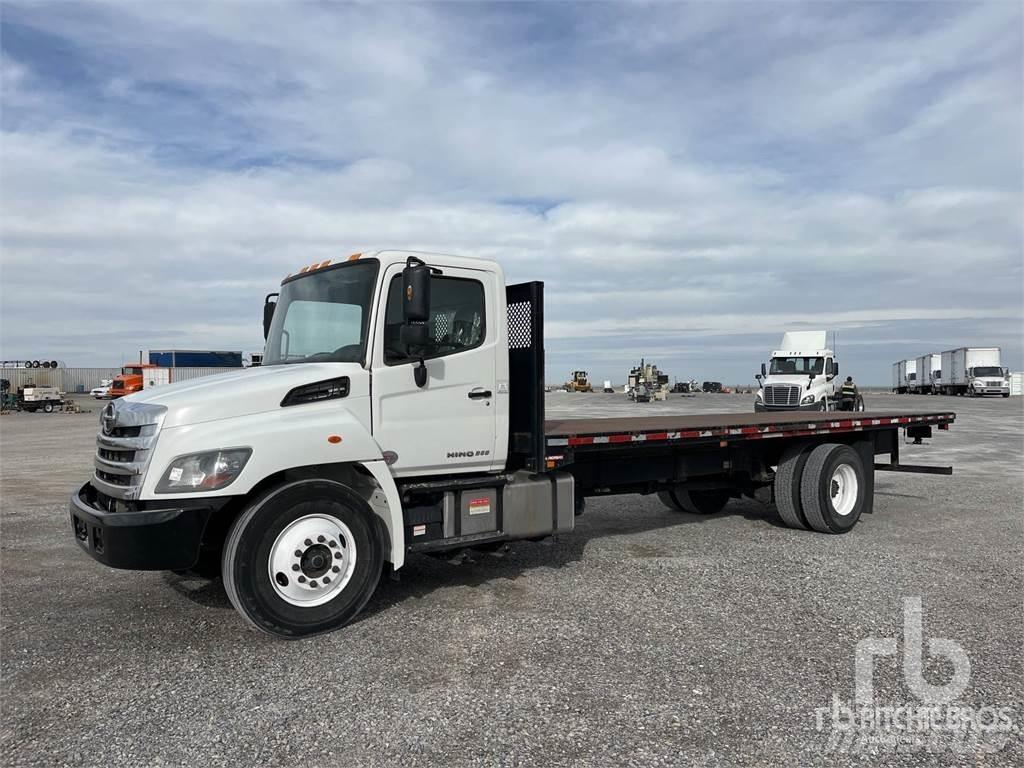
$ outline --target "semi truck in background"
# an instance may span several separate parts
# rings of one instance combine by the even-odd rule
[[[937,383],[941,376],[941,354],[930,354],[918,357],[915,361],[915,377],[914,386],[910,387],[910,392],[918,394],[938,394]]]
[[[780,349],[773,351],[769,367],[762,363],[760,373],[755,376],[759,383],[754,406],[756,412],[795,410],[821,411],[836,410],[839,406],[837,394],[840,387],[839,364],[833,351],[827,347],[827,331],[793,331],[784,333]],[[863,398],[859,396],[854,409],[858,411],[864,410]]]
[[[958,348],[943,352],[941,356],[941,368],[942,374],[941,393],[947,395],[963,395],[972,396],[995,395],[1010,396],[1009,371],[1002,367],[1000,347],[986,348]]]
[[[101,414],[91,477],[69,499],[69,534],[88,555],[111,567],[138,570],[182,570],[222,576],[227,598],[249,625],[274,636],[293,639],[335,630],[352,620],[367,603],[383,573],[395,574],[413,553],[442,555],[571,532],[588,496],[655,494],[669,509],[688,514],[714,514],[740,495],[773,502],[786,526],[829,534],[845,534],[873,507],[875,470],[951,474],[952,468],[903,465],[899,452],[905,438],[924,438],[949,427],[956,415],[948,411],[874,414],[734,413],[545,420],[543,282],[508,285],[498,262],[437,254],[381,251],[303,268],[266,299],[263,313],[264,365],[135,393],[108,403]],[[772,361],[777,387],[795,387],[804,407],[829,400],[820,380],[839,375],[823,336],[807,341],[793,338]]]
[[[892,367],[893,379],[892,389],[894,393],[901,394],[907,394],[917,385],[916,378],[917,363],[916,359],[906,359],[894,363]]]
[[[170,383],[171,379],[170,369],[147,363],[134,363],[123,366],[121,373],[114,377],[109,389],[108,397],[114,399],[142,391],[148,387]]]

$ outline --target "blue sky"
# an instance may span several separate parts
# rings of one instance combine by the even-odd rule
[[[1020,3],[389,4],[276,3],[4,3],[2,7],[2,239],[0,356],[61,358],[71,364],[113,365],[141,348],[259,349],[260,303],[283,275],[311,261],[379,247],[415,248],[500,259],[512,280],[545,279],[549,382],[576,368],[619,381],[642,354],[676,377],[747,382],[787,328],[826,328],[837,333],[844,369],[866,383],[887,383],[891,361],[962,345],[1001,345],[1007,366],[1024,368],[1022,18]]]

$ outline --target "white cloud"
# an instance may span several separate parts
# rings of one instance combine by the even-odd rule
[[[5,5],[2,171],[2,347],[5,358],[55,348],[70,362],[116,362],[120,346],[259,347],[258,304],[284,274],[314,260],[377,247],[410,247],[502,259],[510,278],[547,280],[551,369],[601,361],[606,379],[646,349],[669,350],[666,334],[702,352],[730,372],[750,369],[751,349],[770,350],[776,333],[795,321],[836,328],[866,349],[864,379],[883,379],[902,339],[929,339],[940,346],[980,332],[1007,349],[1010,365],[1021,368],[1021,9],[1001,4],[960,7],[671,5],[636,8],[553,6],[337,6],[260,4],[258,14],[232,4],[177,5],[75,5],[58,15],[34,5]],[[25,29],[63,40],[65,63],[44,42],[20,43]],[[57,277],[43,280],[40,262]]]

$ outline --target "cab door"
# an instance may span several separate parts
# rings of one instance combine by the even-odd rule
[[[497,276],[491,271],[441,267],[431,276],[431,307],[429,324],[429,344],[423,361],[427,369],[427,384],[421,388],[415,384],[414,371],[420,360],[408,358],[399,340],[402,322],[401,265],[392,265],[386,272],[382,289],[384,300],[379,303],[372,366],[372,431],[383,452],[392,460],[391,470],[396,476],[489,471],[496,435],[496,379],[497,325],[494,321],[497,304]]]

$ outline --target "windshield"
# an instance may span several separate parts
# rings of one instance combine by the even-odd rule
[[[308,362],[362,362],[365,352],[368,323],[379,264],[375,259],[348,263],[286,282],[282,287],[268,336],[263,366]]]
[[[973,368],[973,375],[979,377],[1003,377],[1003,371],[1000,367],[988,366],[982,366]]]
[[[820,357],[773,357],[771,361],[770,375],[807,375],[811,373],[818,375],[822,373],[824,365],[824,358]]]

